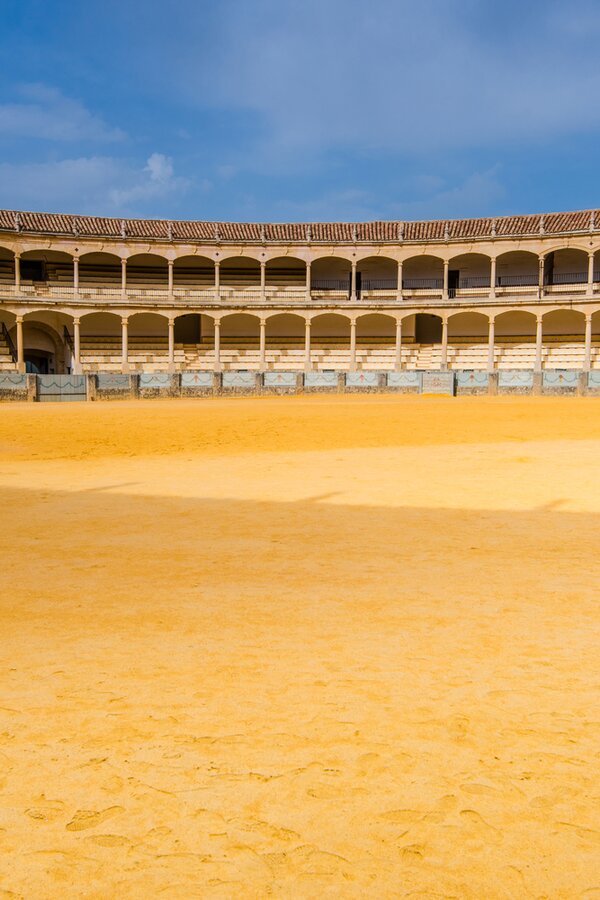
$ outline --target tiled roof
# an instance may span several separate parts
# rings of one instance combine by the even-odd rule
[[[600,211],[594,210],[537,215],[455,220],[438,220],[418,222],[380,221],[361,223],[300,223],[274,224],[126,219],[0,210],[0,232],[17,232],[47,235],[183,241],[252,243],[295,242],[309,241],[333,243],[465,240],[495,236],[512,237],[528,235],[582,233],[600,228]]]

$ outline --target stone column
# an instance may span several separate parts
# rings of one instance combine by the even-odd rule
[[[445,260],[443,262],[443,287],[442,300],[448,300],[449,296],[449,290],[448,285],[449,277],[448,279],[449,271],[449,261]]]
[[[215,261],[214,266],[215,270],[214,285],[215,301],[218,302],[220,301],[220,261]]]
[[[495,320],[491,317],[489,318],[488,333],[488,362],[487,366],[488,372],[494,371],[495,363]]]
[[[355,303],[357,299],[356,284],[357,265],[356,261],[352,261],[351,266],[351,301]]]
[[[74,256],[73,261],[73,266],[74,286],[73,291],[74,299],[79,299],[79,258]]]
[[[354,371],[356,368],[356,321],[352,319],[351,323],[350,338],[350,371]]]
[[[121,321],[122,327],[122,372],[127,373],[129,368],[128,365],[128,321],[127,317],[122,317]]]
[[[168,260],[168,293],[171,298],[173,296],[174,282],[174,260]]]
[[[122,299],[125,300],[127,299],[127,259],[122,257],[121,264],[122,268],[121,279],[121,291]]]
[[[175,368],[174,343],[175,345],[174,336],[174,327],[175,321],[172,317],[168,319],[168,363],[169,371],[173,372]]]
[[[80,319],[75,317],[73,321],[74,333],[74,348],[73,371],[74,374],[81,374],[80,345]]]
[[[403,287],[402,283],[403,279],[403,262],[399,261],[397,265],[397,299],[400,303],[403,299]]]
[[[25,373],[24,349],[23,326],[23,316],[16,316],[16,334],[17,356],[17,369],[19,373]]]
[[[262,302],[266,301],[265,300],[266,294],[266,262],[260,262],[260,297]]]
[[[490,290],[489,294],[490,300],[495,299],[496,295],[496,259],[494,256],[490,261]]]
[[[305,356],[304,365],[305,371],[311,371],[311,320],[307,318],[305,322]]]
[[[306,263],[306,280],[305,287],[306,301],[307,303],[311,301],[311,265],[310,261]]]
[[[536,338],[535,361],[535,365],[534,370],[537,372],[541,372],[542,368],[542,347],[543,325],[543,320],[541,315],[536,317]]]
[[[448,368],[447,358],[448,344],[448,324],[447,319],[443,318],[442,321],[442,333],[441,356],[440,367],[444,370]]]
[[[214,371],[219,372],[221,368],[220,351],[220,320],[215,318],[214,325]]]
[[[595,255],[592,251],[588,255],[588,265],[587,288],[587,295],[592,296],[594,292],[594,269]]]
[[[15,289],[17,293],[20,293],[21,288],[20,265],[20,254],[16,253],[15,256]]]
[[[399,318],[396,322],[395,347],[395,370],[400,371],[402,367],[402,322]]]
[[[585,321],[585,340],[584,363],[584,370],[588,372],[591,368],[591,354],[592,332],[592,314],[586,314]]]
[[[260,320],[260,353],[259,368],[260,372],[264,372],[266,365],[266,320],[262,317]]]
[[[540,298],[544,296],[544,283],[545,263],[545,259],[543,256],[539,256],[538,281],[538,294]]]

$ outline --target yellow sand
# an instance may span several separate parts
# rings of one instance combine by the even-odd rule
[[[600,400],[571,398],[410,398],[371,396],[1,406],[0,411],[0,626],[0,898],[388,898],[600,898],[600,664],[599,641],[600,509]]]

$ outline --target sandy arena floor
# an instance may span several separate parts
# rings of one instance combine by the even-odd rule
[[[0,617],[0,898],[316,898],[600,898],[600,400],[579,398],[320,397],[80,404],[4,405],[0,408]]]

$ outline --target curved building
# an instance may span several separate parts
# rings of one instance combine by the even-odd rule
[[[534,369],[600,369],[600,212],[591,210],[571,213],[447,221],[289,224],[258,224],[139,220],[0,211],[0,370],[48,373],[121,372],[247,369],[268,370]]]

